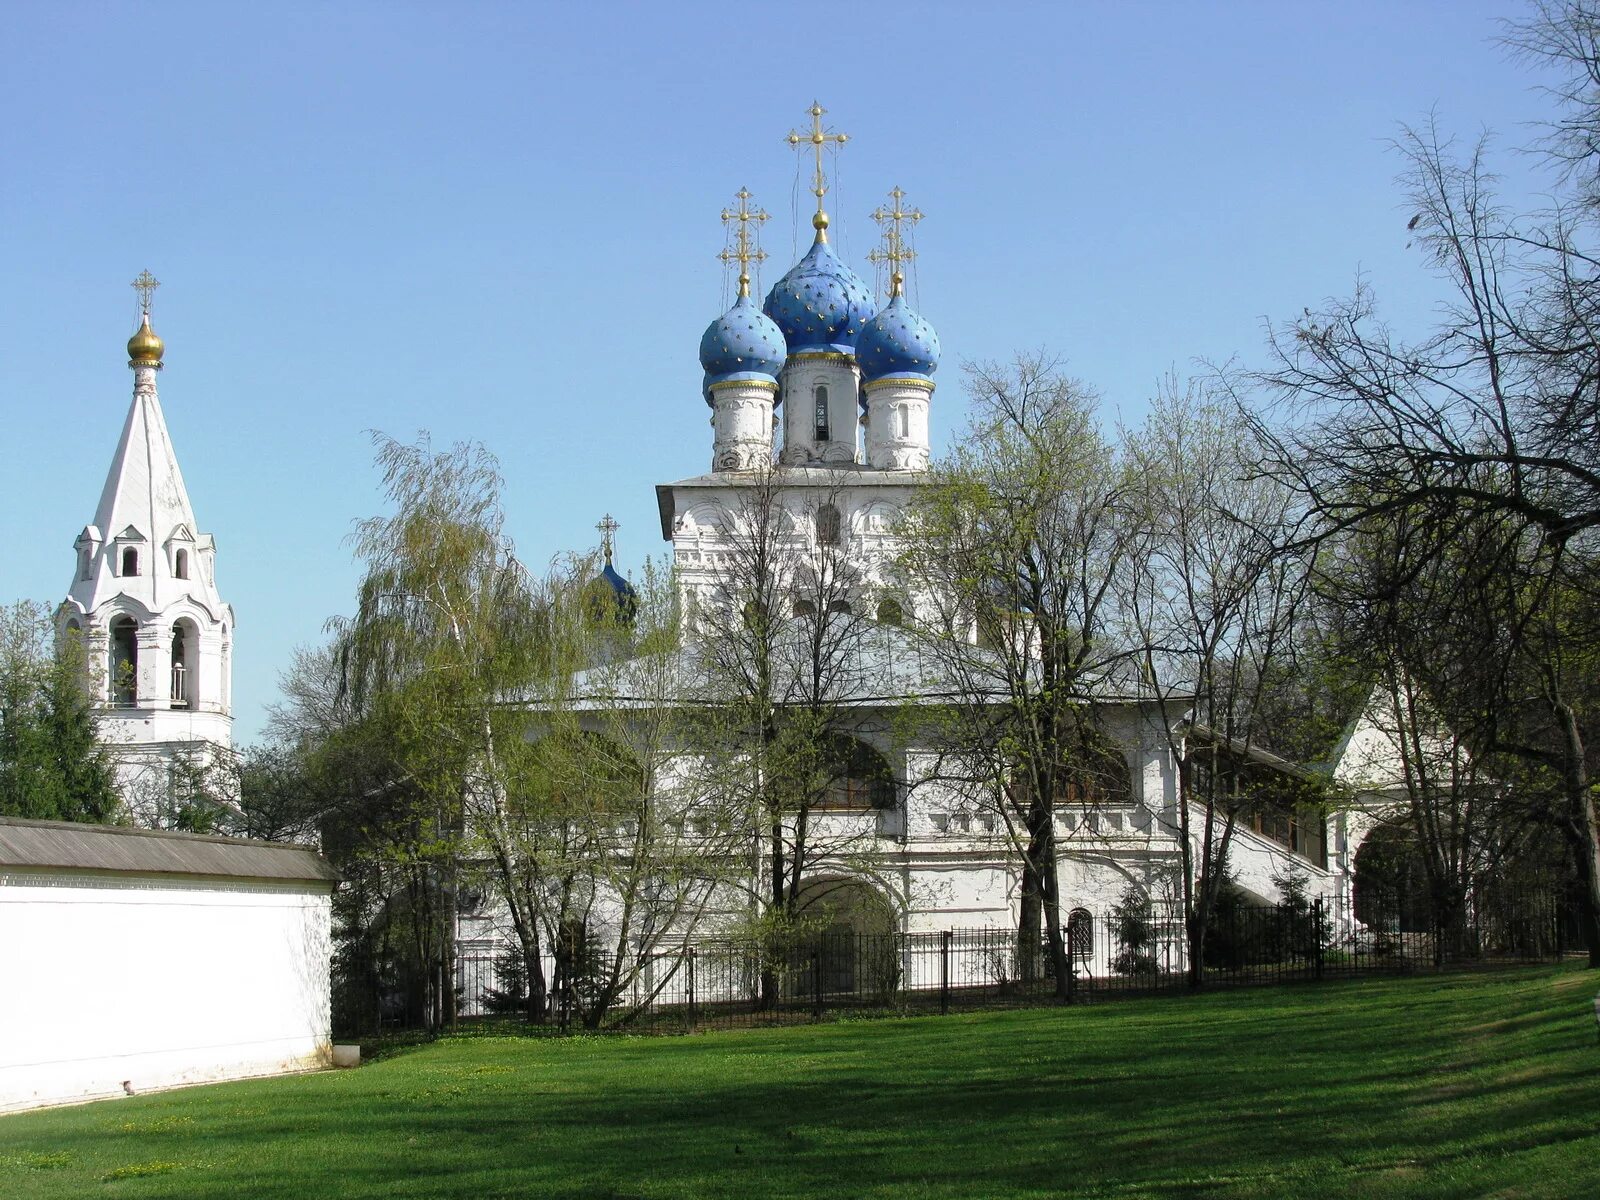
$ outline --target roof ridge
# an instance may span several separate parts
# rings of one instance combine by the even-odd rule
[[[0,815],[0,825],[108,833],[126,836],[152,837],[164,840],[173,839],[257,848],[271,848],[321,853],[320,848],[308,844],[174,830],[161,830],[87,822],[41,820]]]

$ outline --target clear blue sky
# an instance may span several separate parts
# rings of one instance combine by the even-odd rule
[[[768,208],[766,285],[809,243],[804,192],[794,222],[795,154],[781,140],[816,96],[851,139],[831,201],[839,249],[869,280],[870,211],[896,183],[924,210],[915,302],[943,339],[947,378],[933,400],[937,440],[962,422],[956,363],[1046,346],[1104,394],[1110,415],[1136,420],[1159,375],[1202,359],[1261,360],[1263,319],[1289,317],[1367,276],[1399,326],[1423,323],[1435,296],[1407,242],[1390,136],[1435,107],[1447,127],[1521,142],[1546,103],[1493,39],[1511,2],[1185,3],[1162,4],[272,4],[9,4],[0,100],[0,345],[7,371],[0,478],[0,599],[59,600],[71,578],[73,537],[91,518],[132,390],[122,345],[134,328],[133,276],[146,266],[162,279],[154,323],[168,344],[161,398],[201,527],[218,538],[218,584],[236,609],[236,737],[253,740],[295,644],[319,641],[326,617],[350,609],[357,574],[344,541],[353,519],[379,507],[366,430],[484,441],[503,461],[512,532],[527,562],[593,545],[602,512],[622,521],[618,560],[626,568],[661,550],[652,485],[706,469],[711,445],[696,353],[700,332],[723,304],[719,210],[743,184]]]

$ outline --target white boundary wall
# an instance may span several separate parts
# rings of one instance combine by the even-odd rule
[[[154,876],[112,871],[0,868],[0,1112],[210,1081],[317,1068],[331,1063],[329,990],[331,882]]]

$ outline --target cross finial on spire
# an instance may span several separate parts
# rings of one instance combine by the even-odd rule
[[[595,528],[602,533],[602,545],[605,562],[611,565],[613,554],[613,536],[616,530],[620,528],[620,523],[614,520],[610,514],[606,513]]]
[[[900,294],[904,281],[903,266],[916,257],[916,252],[908,247],[905,234],[925,216],[917,208],[904,208],[906,194],[896,185],[889,194],[890,202],[889,207],[880,206],[869,215],[880,225],[884,246],[872,250],[867,257],[876,264],[887,263],[890,271],[890,299]]]
[[[760,208],[750,208],[749,202],[753,197],[747,188],[741,187],[735,197],[739,206],[735,209],[724,208],[720,215],[725,227],[735,221],[732,247],[725,246],[718,257],[726,265],[739,263],[738,296],[748,297],[750,284],[749,263],[762,263],[768,256],[759,246],[760,225],[769,219],[769,214]]]
[[[159,281],[146,269],[130,284],[139,294],[140,311],[142,316],[148,316],[151,308],[151,300],[153,293],[160,285]]]
[[[829,221],[823,205],[823,198],[828,190],[823,167],[823,151],[831,142],[836,148],[848,141],[849,135],[827,131],[820,120],[826,111],[815,100],[809,111],[812,118],[812,129],[808,132],[791,130],[787,137],[788,144],[797,148],[803,144],[812,147],[815,157],[813,192],[817,199],[817,210],[812,222],[820,241],[826,241],[826,231]]]

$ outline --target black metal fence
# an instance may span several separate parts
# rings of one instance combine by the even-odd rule
[[[632,960],[618,973],[604,956],[592,956],[578,969],[545,972],[554,985],[536,1020],[550,1028],[626,1028],[641,1032],[794,1023],[868,1012],[926,1012],[1103,1000],[1122,995],[1186,991],[1197,976],[1205,986],[1265,984],[1444,969],[1493,961],[1548,961],[1578,948],[1566,906],[1554,893],[1480,896],[1446,919],[1419,919],[1415,911],[1357,919],[1332,912],[1322,901],[1261,907],[1223,905],[1207,929],[1199,972],[1190,972],[1190,949],[1181,918],[1152,907],[1094,915],[1078,909],[1063,931],[1069,971],[1060,987],[1047,942],[1023,941],[1013,928],[974,928],[915,933],[867,933],[833,930],[794,937],[785,945],[711,938]],[[470,956],[459,959],[456,983],[459,1015],[468,1027],[529,1019],[525,970],[513,957]]]

